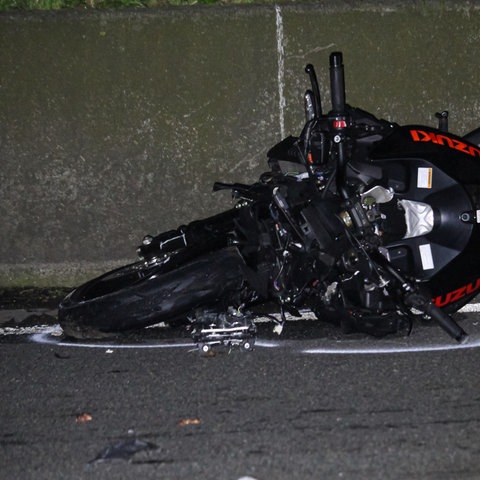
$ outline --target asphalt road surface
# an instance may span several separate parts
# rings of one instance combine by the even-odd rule
[[[70,343],[61,337],[50,312],[3,312],[3,326],[0,330],[0,408],[1,436],[0,479],[213,479],[217,480],[368,479],[480,479],[480,319],[477,313],[462,314],[462,326],[471,333],[469,343],[459,346],[435,326],[416,326],[409,338],[403,334],[379,339],[357,334],[348,336],[318,322],[289,323],[283,335],[276,338],[269,323],[259,325],[259,339],[253,352],[219,350],[208,356],[200,356],[183,333],[159,328],[107,342]]]

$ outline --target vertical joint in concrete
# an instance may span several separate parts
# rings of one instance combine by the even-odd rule
[[[284,44],[283,21],[281,9],[279,5],[275,5],[276,17],[276,28],[277,50],[278,74],[277,83],[278,81],[279,110],[279,118],[281,139],[285,137],[284,112],[286,103],[284,93]]]

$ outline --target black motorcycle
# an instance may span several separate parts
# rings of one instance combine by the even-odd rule
[[[269,304],[279,315],[273,318],[280,333],[287,314],[298,316],[307,309],[320,319],[339,324],[348,330],[364,331],[378,335],[397,331],[400,325],[410,325],[416,320],[434,320],[457,341],[463,342],[468,336],[451,316],[480,292],[480,210],[478,205],[480,180],[480,128],[461,138],[448,132],[448,112],[438,113],[438,128],[414,125],[403,126],[380,119],[346,103],[342,54],[337,52],[330,55],[331,111],[323,113],[317,78],[312,64],[306,67],[312,87],[305,94],[306,123],[300,136],[286,138],[268,152],[269,170],[251,185],[214,183],[214,190],[231,189],[236,206],[225,212],[155,236],[147,235],[138,249],[139,261],[105,274],[75,289],[59,305],[59,320],[66,336],[89,337],[143,327],[160,322],[187,322],[195,340],[205,352],[215,344],[239,345],[250,350],[255,342],[255,315],[259,305]]]

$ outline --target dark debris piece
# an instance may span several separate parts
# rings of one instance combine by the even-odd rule
[[[141,440],[137,438],[129,438],[129,439],[120,441],[107,448],[101,452],[92,460],[88,463],[93,463],[117,460],[122,460],[129,461],[134,454],[143,450],[156,449],[159,447],[152,443]]]

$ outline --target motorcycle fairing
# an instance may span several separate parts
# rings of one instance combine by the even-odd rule
[[[464,286],[475,285],[480,275],[480,256],[477,249],[480,244],[480,226],[476,217],[476,207],[468,193],[468,185],[480,185],[480,149],[459,137],[424,126],[396,127],[390,135],[375,145],[370,154],[372,164],[381,168],[383,174],[381,183],[384,187],[394,189],[396,201],[407,200],[428,204],[434,212],[434,227],[430,232],[411,238],[403,238],[391,241],[387,246],[390,260],[397,268],[427,283],[434,298],[444,299],[448,296],[452,303],[457,300],[452,293]]]
[[[462,184],[480,184],[480,148],[462,138],[452,134],[443,132],[433,128],[423,126],[410,125],[406,126],[397,126],[381,141],[376,143],[370,153],[370,159],[375,160],[382,160],[394,158],[420,158],[430,161],[452,178]]]

